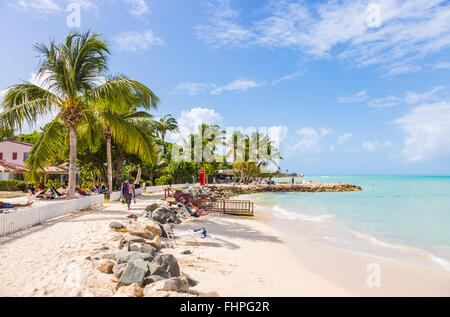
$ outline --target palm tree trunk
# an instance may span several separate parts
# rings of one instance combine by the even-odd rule
[[[113,183],[112,164],[112,156],[111,135],[110,133],[106,133],[107,153],[107,171],[108,191],[109,196],[112,193],[113,189]]]
[[[77,173],[76,161],[77,153],[77,128],[75,124],[71,124],[69,125],[70,139],[69,143],[70,145],[70,149],[69,172],[69,180],[68,189],[67,200],[72,200],[75,196],[76,179]]]

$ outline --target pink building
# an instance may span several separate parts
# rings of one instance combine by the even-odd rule
[[[10,163],[24,167],[25,161],[27,159],[30,152],[32,148],[31,144],[16,141],[8,140],[0,141],[0,160],[5,162]],[[0,179],[14,179],[14,175],[7,173],[0,173]]]

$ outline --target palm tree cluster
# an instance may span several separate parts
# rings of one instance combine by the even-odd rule
[[[29,155],[26,164],[31,171],[31,177],[44,170],[50,159],[63,149],[69,143],[69,172],[68,199],[72,199],[75,193],[77,166],[77,146],[95,146],[100,138],[106,139],[108,162],[108,189],[112,191],[112,170],[111,141],[113,140],[128,152],[136,155],[146,162],[151,162],[154,148],[153,140],[148,136],[150,114],[136,109],[141,108],[145,110],[156,109],[160,99],[144,84],[121,75],[107,76],[109,49],[98,33],[88,32],[84,34],[70,33],[62,44],[53,41],[48,45],[42,43],[34,45],[41,57],[36,77],[39,84],[24,82],[7,88],[1,102],[3,110],[0,114],[0,124],[5,129],[21,129],[24,123],[34,124],[38,120],[53,113],[55,117],[40,136]]]
[[[278,161],[282,158],[273,141],[268,135],[260,132],[253,132],[246,134],[239,130],[235,130],[230,136],[226,137],[226,131],[222,130],[218,125],[211,125],[203,124],[198,127],[198,133],[190,134],[184,142],[184,148],[180,151],[182,156],[189,161],[194,162],[196,173],[200,170],[204,170],[210,175],[215,175],[219,169],[233,169],[234,173],[233,182],[236,183],[238,179],[240,183],[247,183],[258,178],[269,177],[279,170]]]

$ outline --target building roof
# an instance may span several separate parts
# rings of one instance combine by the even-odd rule
[[[26,173],[30,171],[23,165],[6,161],[2,160],[0,160],[0,173],[12,173],[10,174]],[[44,168],[44,173],[51,175],[52,174],[68,174],[68,167],[67,169],[63,163],[62,165],[55,167],[57,166],[49,166]]]
[[[13,173],[11,174],[24,173],[28,172],[30,171],[23,166],[24,165],[9,162],[2,160],[0,160],[0,172],[3,173]]]
[[[23,142],[12,140],[3,140],[1,141],[0,142],[0,143],[7,142],[9,142],[23,145],[31,147],[34,145]]]

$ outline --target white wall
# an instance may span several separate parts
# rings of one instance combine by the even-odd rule
[[[31,151],[32,147],[28,145],[21,143],[14,142],[8,141],[1,141],[0,144],[0,153],[3,153],[3,160],[9,162],[24,165],[24,153],[28,153]],[[13,160],[12,157],[12,153],[14,152],[18,153],[17,160]]]
[[[7,214],[0,214],[0,236],[4,236],[16,232],[20,230],[40,223],[72,212],[103,204],[104,200],[104,195],[92,195],[94,196],[85,197],[67,201],[66,200],[49,202],[43,205],[24,210],[14,212]]]

